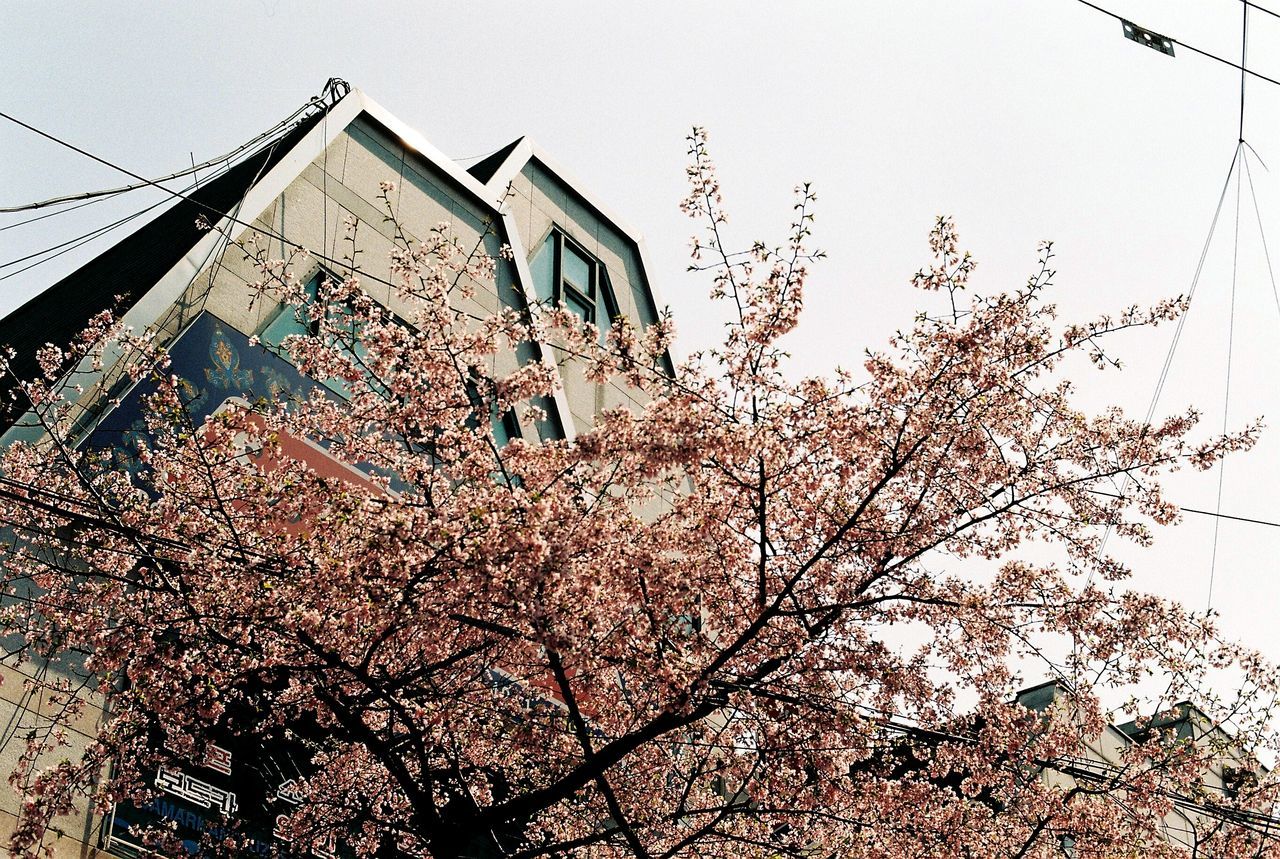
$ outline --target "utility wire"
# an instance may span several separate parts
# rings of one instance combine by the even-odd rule
[[[1236,175],[1237,189],[1235,207],[1231,284],[1230,288],[1225,379],[1222,415],[1222,435],[1226,437],[1229,427],[1229,410],[1234,352],[1234,337],[1238,284],[1238,256],[1240,229],[1240,208],[1244,175],[1247,168],[1247,153],[1243,149],[1245,142],[1243,134],[1247,76],[1243,70],[1247,65],[1248,25],[1249,6],[1245,3],[1242,7],[1241,67],[1238,130],[1238,149],[1244,169],[1238,169]],[[1211,612],[1216,570],[1216,563],[1222,518],[1216,517],[1214,523],[1211,550],[1211,559],[1206,598],[1206,613]],[[1215,513],[1221,513],[1225,477],[1226,457],[1218,461],[1218,478],[1215,507]]]
[[[456,162],[479,160],[494,154],[503,147],[499,147],[487,152],[474,155],[461,156],[453,157],[452,160]]]
[[[1222,435],[1226,435],[1229,428],[1229,408],[1231,389],[1238,274],[1238,256],[1241,194],[1243,182],[1243,171],[1237,170],[1237,191],[1235,205],[1235,212],[1231,286],[1229,296],[1229,307],[1224,397],[1222,412]],[[1206,611],[1211,611],[1220,528],[1222,520],[1219,515],[1214,520]],[[1225,457],[1218,461],[1218,478],[1215,507],[1215,514],[1221,514],[1222,501],[1225,478]],[[1242,99],[1241,123],[1243,120],[1243,103]]]
[[[130,170],[27,123],[5,112],[0,111],[0,119],[7,120],[36,134],[75,152],[153,187],[176,199],[188,201],[211,215],[218,221],[225,219],[232,224],[255,230],[267,236],[278,240],[290,246],[306,251],[315,258],[331,264],[345,264],[319,252],[309,249],[262,225],[246,222],[231,214],[220,211],[215,207],[194,198],[184,191],[177,191],[142,176]],[[367,274],[368,279],[386,285],[394,285],[389,281]]]
[[[77,249],[129,222],[134,220],[163,205],[166,201],[161,200],[129,215],[70,240],[66,241],[0,267],[1,268],[39,256],[43,257],[23,267],[0,276],[0,282],[12,278]]]
[[[1214,210],[1191,281],[1187,295],[1187,309],[1178,316],[1173,335],[1158,377],[1143,423],[1149,426],[1153,419],[1164,388],[1167,382],[1175,355],[1200,281],[1229,187],[1241,156],[1242,147],[1239,142],[1235,149]],[[1108,525],[1098,546],[1098,554],[1102,555],[1113,529]],[[1090,568],[1085,584],[1091,583],[1094,570]],[[1134,479],[1127,476],[1126,486]],[[1107,495],[1111,494],[1094,490],[1098,494]],[[1196,510],[1191,512],[1213,514]]]
[[[285,128],[299,116],[319,101],[318,97],[312,100],[272,127],[228,152],[198,164],[160,177],[114,188],[64,195],[37,202],[0,208],[0,214],[6,214],[33,210],[66,203],[118,195],[197,173],[201,170],[229,163],[234,159]]]
[[[1182,335],[1190,308],[1198,287],[1229,187],[1232,176],[1236,171],[1241,154],[1241,145],[1237,144],[1213,214],[1191,282],[1187,296],[1187,311],[1179,315],[1172,340],[1160,372],[1146,416],[1145,422],[1149,424],[1153,418],[1171,369],[1172,363]]]
[[[1247,156],[1244,161],[1245,173],[1251,192],[1251,196],[1260,238],[1266,264],[1273,298],[1278,312],[1280,314],[1280,291],[1278,287],[1260,213],[1260,208],[1258,203],[1249,165]]]
[[[1219,518],[1227,520],[1280,528],[1280,521],[1268,520],[1250,517],[1239,516],[1203,509],[1178,505],[1178,509],[1183,512]],[[1126,496],[1120,494],[1097,489],[1088,490],[1093,494],[1116,499],[1125,500]]]
[[[201,180],[197,179],[177,192],[159,184],[174,177],[192,173],[188,170],[111,191],[97,192],[72,196],[89,198],[76,205],[45,213],[26,220],[0,227],[0,231],[78,209],[108,199],[110,195],[152,186],[187,199],[186,194],[198,189],[202,181],[206,182],[225,174],[231,167],[230,158],[247,153],[250,158],[268,149],[274,149],[285,135],[277,133],[288,128],[290,123],[309,108],[321,101],[317,96],[271,128],[227,154],[195,166],[196,171],[211,165],[223,165],[221,169]],[[147,213],[169,201],[166,197],[120,219],[44,249],[0,264],[0,271],[39,256],[44,257],[22,268],[0,276],[1,282],[81,247],[99,237]],[[48,203],[33,204],[32,208],[43,206]]]
[[[1280,19],[1280,14],[1270,9],[1254,3],[1249,0],[1240,0],[1246,7],[1251,8],[1273,17]]]
[[[75,205],[57,209],[16,222],[0,226],[0,232],[19,227],[35,222],[73,211],[101,202],[110,198],[104,197],[96,197]]]
[[[1244,142],[1243,130],[1245,114],[1245,96],[1247,75],[1244,70],[1247,65],[1248,22],[1249,4],[1244,3],[1243,8],[1242,41],[1241,58],[1240,108],[1239,113],[1239,130],[1238,135],[1240,143]]]
[[[248,223],[196,200],[185,194],[157,184],[157,188],[176,198],[192,202],[219,218],[224,218],[236,225],[254,229],[289,246],[305,250],[323,263],[338,264],[342,262],[302,246],[282,235],[261,225]],[[1193,297],[1200,279],[1232,175],[1235,171],[1241,150],[1237,147],[1222,188],[1188,293],[1188,302]],[[137,175],[124,168],[25,123],[1,111],[0,118],[6,119],[98,162],[131,176]],[[1147,422],[1151,420],[1169,372],[1186,316],[1185,312],[1180,317],[1155,393],[1148,411]],[[1189,507],[1179,507],[1186,512],[1275,527],[1280,527],[1280,522],[1225,514]],[[362,272],[361,277],[385,285],[394,285],[389,281],[367,272]],[[1109,495],[1099,490],[1095,490],[1096,494]]]
[[[63,248],[78,242],[96,237],[140,216],[153,209],[168,202],[165,198],[121,218],[77,236],[59,243],[0,264],[0,271]],[[0,280],[6,279],[0,276]]]
[[[0,110],[0,119],[5,119],[95,161],[153,186],[174,198],[190,202],[210,215],[214,226],[223,219],[230,224],[253,230],[265,236],[280,241],[282,245],[304,251],[316,260],[335,266],[348,266],[348,261],[338,260],[324,253],[307,247],[264,225],[245,221],[233,214],[220,211],[216,208],[192,197],[184,191],[180,192],[149,180],[125,168],[28,124]],[[395,288],[396,284],[371,272],[361,271],[361,278]],[[480,319],[469,312],[461,310],[457,312]]]
[[[1195,53],[1238,70],[1244,74],[1254,77],[1272,84],[1280,86],[1279,80],[1249,69],[1242,65],[1174,38],[1165,36],[1171,41]],[[1122,16],[1110,11],[1087,0],[1075,0],[1079,3],[1123,23],[1126,19]],[[1253,8],[1261,8],[1251,3],[1246,4]]]

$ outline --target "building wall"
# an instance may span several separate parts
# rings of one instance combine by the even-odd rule
[[[339,263],[354,255],[362,272],[361,285],[375,300],[402,316],[407,310],[389,285],[391,253],[397,245],[395,227],[388,219],[388,204],[408,242],[417,243],[443,224],[460,245],[497,258],[506,239],[500,214],[455,185],[452,179],[406,148],[373,120],[363,117],[343,131],[253,223],[298,245],[316,249],[334,261],[323,266],[342,275]],[[266,300],[247,308],[247,284],[260,278],[252,263],[233,247],[193,283],[183,304],[194,309],[205,308],[247,334],[258,333],[277,313],[280,305]],[[483,317],[522,303],[516,267],[500,260],[493,280],[473,284],[474,295],[456,300],[453,308],[466,317]],[[515,352],[495,355],[492,370],[502,374],[538,357],[537,349],[530,344]],[[313,258],[296,266],[294,273],[305,281],[321,268],[322,260]],[[285,258],[291,250],[280,240],[266,239],[272,257]],[[386,201],[379,199],[381,181],[393,181],[396,187]],[[538,438],[538,429],[525,421],[521,428],[525,437]],[[345,223],[351,218],[356,221],[354,244]]]
[[[558,228],[604,264],[621,314],[625,315],[639,328],[657,321],[652,299],[636,243],[590,205],[565,182],[535,159],[524,166],[509,185],[506,204],[513,215],[521,241],[531,261],[554,227]],[[638,410],[643,406],[642,400],[619,380],[614,380],[602,387],[585,380],[569,354],[557,347],[555,351],[575,427],[580,431],[588,430],[603,409],[622,406]]]
[[[64,675],[54,667],[40,668],[28,662],[20,669],[0,665],[0,771],[7,776],[17,764],[28,736],[34,732],[41,736],[47,732],[61,705],[52,700],[52,693],[32,677],[49,679]],[[97,854],[98,832],[101,819],[89,813],[86,803],[82,800],[75,803],[78,813],[55,821],[55,827],[46,840],[56,859],[84,859]],[[66,745],[44,755],[39,762],[39,766],[50,766],[63,759],[72,758],[82,753],[94,734],[102,725],[104,713],[98,703],[90,703],[80,715],[71,720],[65,734]],[[0,789],[0,839],[6,839],[13,831],[22,799],[16,789]]]
[[[478,246],[495,259],[505,243],[530,258],[554,224],[605,264],[621,311],[641,326],[653,321],[652,303],[635,243],[584,202],[568,186],[539,164],[531,164],[516,178],[506,204],[515,215],[519,235],[507,237],[499,210],[475,198],[445,173],[415,153],[368,115],[363,115],[337,136],[261,213],[233,212],[234,217],[339,261],[356,251],[364,288],[383,305],[403,316],[405,309],[387,283],[396,234],[380,194],[383,180],[397,183],[388,203],[408,241],[416,242],[444,223],[463,247]],[[229,246],[214,254],[192,280],[184,293],[153,322],[163,340],[178,336],[200,311],[209,311],[245,335],[259,334],[281,308],[271,300],[248,303],[249,284],[261,276],[238,248]],[[19,670],[0,668],[0,770],[11,771],[27,732],[48,724],[48,693],[23,689],[29,679]],[[641,407],[639,400],[618,383],[601,386],[585,381],[570,356],[557,347],[553,355],[561,369],[569,413],[559,417],[578,431],[588,430],[602,409],[615,406]],[[532,285],[519,283],[518,266],[501,260],[491,281],[475,284],[474,296],[457,301],[456,310],[473,317],[523,305],[523,295],[533,296]],[[56,857],[96,856],[102,820],[85,811],[61,820],[50,840]],[[70,746],[49,760],[77,754],[103,720],[101,702],[95,702],[68,737]],[[533,344],[524,344],[517,352],[495,355],[493,371],[501,374],[541,355]],[[10,833],[22,798],[8,790],[0,792],[0,838]],[[322,266],[319,258],[300,261],[294,273],[305,282]],[[286,258],[291,248],[279,239],[264,238],[271,258]],[[521,417],[521,433],[532,440],[551,431]],[[348,242],[345,223],[351,217],[357,222],[355,246]],[[245,241],[251,230],[243,230],[235,239]]]
[[[1175,706],[1178,715],[1160,726],[1176,729],[1179,737],[1193,740],[1214,751],[1214,762],[1200,777],[1203,788],[1201,796],[1187,799],[1212,802],[1226,792],[1225,767],[1258,767],[1257,763],[1244,758],[1227,733],[1212,724],[1204,714],[1192,705],[1184,703]],[[1132,722],[1117,726],[1107,726],[1098,736],[1083,736],[1076,759],[1067,763],[1105,777],[1109,772],[1126,767],[1125,752],[1134,742],[1135,727]],[[1205,810],[1175,804],[1161,822],[1161,836],[1169,843],[1195,852],[1204,838],[1222,824],[1221,819]],[[1019,692],[1018,701],[1031,709],[1040,710],[1063,700],[1064,690],[1057,682],[1051,682]],[[1103,782],[1048,767],[1041,772],[1045,781],[1066,791],[1078,785],[1093,789]],[[1113,801],[1124,804],[1123,791],[1115,790],[1109,795]]]
[[[497,259],[502,246],[509,243],[531,260],[554,225],[571,237],[605,264],[620,310],[638,326],[650,325],[656,318],[636,243],[584,202],[567,185],[534,161],[515,178],[505,204],[514,215],[518,236],[506,236],[499,211],[480,202],[365,116],[341,133],[253,223],[304,247],[323,248],[324,255],[339,261],[356,250],[366,291],[394,312],[405,311],[384,281],[390,279],[390,256],[396,241],[394,226],[387,219],[387,202],[379,199],[381,181],[397,183],[388,200],[406,238],[416,242],[444,223],[463,247],[482,246],[485,253]],[[231,248],[194,281],[166,327],[175,332],[192,312],[205,308],[247,334],[257,333],[277,313],[278,305],[263,301],[248,309],[245,299],[248,284],[260,276],[235,248]],[[553,357],[559,365],[570,415],[563,416],[580,432],[589,429],[602,409],[618,406],[642,408],[642,401],[620,381],[601,386],[586,381],[568,353],[556,347]],[[465,315],[480,317],[523,304],[524,296],[533,296],[532,284],[520,284],[517,266],[500,260],[494,280],[475,284],[474,296],[459,300],[454,308]],[[520,353],[495,355],[493,371],[504,373],[538,356],[535,348],[527,345]],[[320,260],[312,259],[294,272],[305,281],[320,267]],[[284,258],[289,251],[282,241],[268,240],[272,256]],[[346,220],[357,220],[355,246],[347,240]],[[522,419],[522,434],[537,439],[538,429]]]

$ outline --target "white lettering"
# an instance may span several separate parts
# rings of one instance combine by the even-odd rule
[[[160,766],[155,779],[155,786],[178,797],[198,805],[218,810],[224,815],[229,816],[234,814],[238,808],[237,798],[234,793],[199,780],[183,772]]]

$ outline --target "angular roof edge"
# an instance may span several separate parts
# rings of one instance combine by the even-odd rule
[[[466,171],[482,183],[487,183],[502,166],[519,145],[526,139],[522,136],[485,157],[468,168]]]
[[[526,136],[520,138],[487,158],[494,159],[501,153],[507,152],[500,165],[495,168],[485,184],[488,193],[495,204],[502,206],[507,197],[511,183],[530,161],[536,161],[633,244],[639,257],[645,284],[655,312],[659,314],[670,305],[663,300],[652,275],[653,267],[643,235],[619,216],[532,139]],[[668,351],[668,357],[676,364],[680,363],[677,349],[674,343]]]
[[[190,195],[178,195],[179,202],[59,282],[38,294],[0,321],[0,346],[11,345],[19,355],[11,362],[16,378],[33,378],[39,373],[34,351],[48,342],[65,346],[103,309],[116,309],[125,324],[140,332],[152,324],[179,298],[225,243],[226,236],[246,227],[343,131],[364,114],[454,183],[458,190],[497,217],[507,242],[519,250],[521,241],[508,208],[491,198],[487,186],[358,89],[354,89],[301,122],[270,146],[264,159],[252,156]],[[12,377],[0,383],[0,431],[11,428],[31,404],[8,395],[17,391]],[[567,402],[561,388],[553,398],[568,436],[574,435]],[[528,271],[522,250],[516,254],[518,287],[527,297]],[[196,229],[197,214],[216,222],[212,231]],[[74,370],[78,373],[96,373],[86,357]],[[537,344],[543,361],[553,364],[547,344]],[[120,356],[114,352],[104,356],[103,365],[112,365]],[[147,262],[135,271],[127,264],[136,257]],[[312,256],[325,262],[328,258],[312,250]],[[67,313],[69,298],[77,312]],[[130,283],[121,283],[122,272],[128,275]],[[151,245],[155,255],[146,255]]]

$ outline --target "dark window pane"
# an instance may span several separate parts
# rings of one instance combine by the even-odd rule
[[[320,271],[308,281],[305,287],[306,305],[296,307],[287,305],[280,308],[276,315],[259,333],[260,341],[279,348],[286,336],[311,334],[315,334],[315,323],[308,318],[309,305],[317,300],[319,285],[325,276],[325,271]]]
[[[500,416],[495,414],[490,422],[496,446],[502,449],[511,439],[520,437],[519,426],[513,411],[509,409]]]
[[[586,322],[594,322],[594,305],[573,289],[566,289],[564,295],[564,302],[567,308]]]

